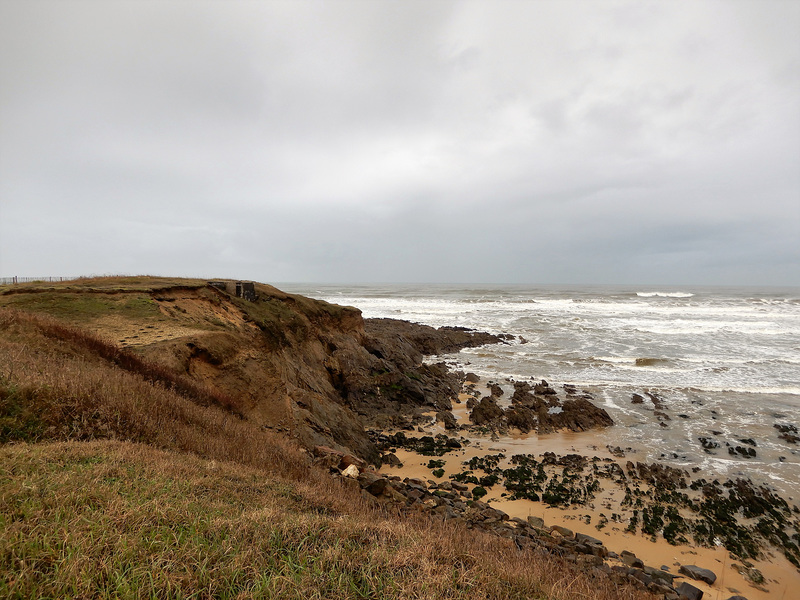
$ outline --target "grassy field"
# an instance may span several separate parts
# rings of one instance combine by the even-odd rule
[[[360,492],[312,466],[307,453],[285,437],[264,430],[237,416],[234,408],[197,385],[177,377],[76,326],[24,311],[0,308],[0,598],[232,598],[429,599],[461,598],[569,600],[648,597],[551,557],[519,551],[511,541],[417,515],[400,517],[364,501]]]
[[[263,470],[124,442],[97,441],[8,446],[0,450],[0,574],[0,595],[5,598],[270,598],[293,599],[326,598],[597,598],[578,574],[546,559],[534,564],[498,540],[437,524],[398,520],[338,502],[320,502],[314,486],[301,486],[269,477]]]

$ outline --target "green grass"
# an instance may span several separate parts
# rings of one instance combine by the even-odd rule
[[[35,391],[30,388],[20,389],[6,378],[0,375],[0,444],[12,441],[21,441],[34,442],[43,438],[46,430],[46,424],[42,417],[43,409],[45,413],[49,407],[44,407],[42,402],[34,397]]]
[[[268,598],[295,599],[320,598],[353,599],[406,598],[413,589],[422,598],[471,598],[490,590],[467,555],[450,564],[453,557],[419,547],[427,542],[402,527],[379,519],[373,522],[323,509],[288,485],[271,480],[261,471],[164,452],[118,441],[4,447],[0,454],[0,596],[6,598],[86,597],[107,598]],[[420,573],[431,575],[427,586],[419,584]]]
[[[117,315],[125,318],[146,321],[160,316],[158,305],[146,294],[69,293],[61,291],[45,291],[33,293],[17,293],[0,295],[0,306],[48,315],[73,322],[85,323],[104,316]]]

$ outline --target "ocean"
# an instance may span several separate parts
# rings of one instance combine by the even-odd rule
[[[800,428],[800,288],[726,288],[626,286],[350,285],[283,284],[282,290],[359,308],[365,317],[397,318],[435,326],[458,326],[516,336],[510,343],[464,350],[446,358],[453,368],[474,372],[484,379],[498,382],[507,392],[503,397],[507,403],[515,381],[544,379],[557,388],[566,383],[588,390],[617,423],[602,434],[608,444],[637,451],[633,460],[659,461],[681,468],[698,467],[715,477],[747,477],[757,482],[770,484],[789,497],[800,497],[800,447],[781,439],[775,425]],[[663,402],[666,418],[656,415],[652,402],[632,403],[633,394],[655,393]],[[747,457],[735,448],[754,449],[756,457]]]

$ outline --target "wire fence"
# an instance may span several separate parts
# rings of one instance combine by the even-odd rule
[[[10,285],[22,283],[41,282],[55,282],[70,281],[78,278],[76,277],[22,277],[14,276],[12,277],[0,277],[0,285]]]

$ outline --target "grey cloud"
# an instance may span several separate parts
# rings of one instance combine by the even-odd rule
[[[248,277],[263,280],[605,282],[662,281],[799,284],[796,232],[800,225],[800,8],[793,3],[711,2],[457,2],[236,2],[35,2],[8,0],[0,8],[0,275],[125,271]],[[31,243],[24,230],[33,221],[47,243]]]

